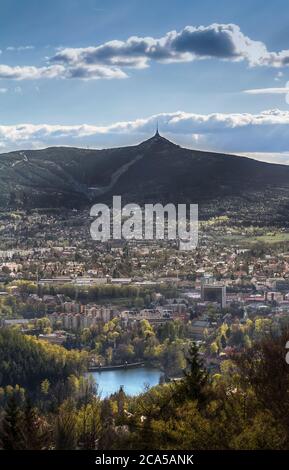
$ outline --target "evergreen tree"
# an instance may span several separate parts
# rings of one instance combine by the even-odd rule
[[[62,404],[59,410],[56,423],[56,427],[55,446],[57,450],[72,450],[76,448],[77,441],[76,428],[76,415],[74,406],[72,402],[68,401]]]
[[[200,403],[204,402],[206,398],[205,388],[208,383],[208,372],[205,370],[203,362],[199,354],[199,350],[195,342],[193,342],[190,347],[188,353],[187,358],[187,367],[184,373],[184,379],[178,388],[178,398],[182,401],[186,399],[192,399],[196,400]]]
[[[1,442],[1,447],[5,450],[18,450],[25,449],[24,425],[23,414],[22,410],[18,405],[14,393],[9,399],[6,406],[1,432],[0,438]]]
[[[38,450],[47,449],[49,446],[49,441],[50,439],[48,426],[46,420],[42,417],[40,417],[37,408],[33,407],[31,401],[28,399],[26,402],[24,412],[24,440],[25,448],[31,450]]]
[[[102,426],[102,431],[101,436],[99,442],[99,449],[111,449],[115,438],[114,425],[114,416],[111,401],[108,399],[103,399],[101,409],[101,414],[100,414]]]
[[[120,386],[120,388],[116,396],[118,411],[118,417],[121,418],[124,416],[124,409],[126,397],[125,393],[123,389],[123,386]]]
[[[225,349],[227,344],[227,343],[226,339],[224,335],[222,335],[221,338],[221,344],[223,349]]]
[[[93,450],[98,448],[98,443],[101,431],[100,412],[100,405],[98,399],[94,398],[92,402],[82,406],[78,413],[77,422],[78,435],[79,447],[83,449],[88,449]]]

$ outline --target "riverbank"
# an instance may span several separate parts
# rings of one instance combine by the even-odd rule
[[[92,365],[88,367],[88,372],[92,372],[111,371],[121,369],[127,369],[143,367],[145,366],[145,363],[143,362],[136,362],[134,363],[127,363],[119,365],[108,365],[104,366],[98,365]]]

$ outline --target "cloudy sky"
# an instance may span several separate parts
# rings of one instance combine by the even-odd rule
[[[152,135],[158,119],[161,133],[179,144],[194,148],[242,154],[267,161],[289,164],[289,71],[289,0],[277,0],[273,3],[263,0],[128,0],[51,0],[47,3],[36,0],[0,0],[0,152],[22,148],[39,148],[51,145],[65,145],[98,147],[134,144]]]

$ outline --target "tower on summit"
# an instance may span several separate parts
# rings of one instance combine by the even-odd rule
[[[159,131],[159,127],[158,122],[157,120],[156,128],[155,137],[159,137],[160,136]]]

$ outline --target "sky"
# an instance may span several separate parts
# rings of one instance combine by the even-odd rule
[[[270,2],[263,0],[129,0],[52,0],[45,2],[38,0],[0,0],[0,152],[60,145],[101,148],[135,144],[154,134],[157,120],[162,135],[185,147],[246,155],[269,162],[289,164],[289,24],[289,0],[277,0]]]

